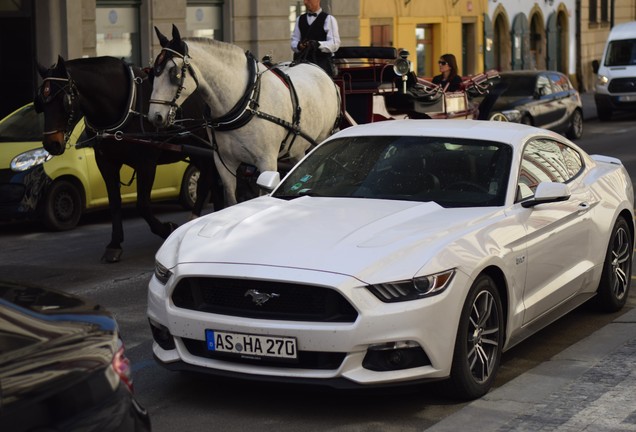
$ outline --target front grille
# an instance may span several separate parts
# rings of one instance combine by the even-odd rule
[[[176,307],[210,313],[260,319],[319,322],[354,322],[357,318],[357,312],[349,302],[339,293],[332,289],[316,286],[267,281],[220,278],[209,278],[198,277],[181,279],[171,296]],[[261,305],[257,304],[254,298],[258,294],[272,297]]]
[[[189,353],[195,356],[237,363],[265,366],[303,369],[326,370],[335,370],[339,368],[345,357],[346,353],[334,352],[325,352],[303,351],[298,351],[298,362],[291,362],[288,360],[243,358],[237,355],[216,352],[207,350],[205,341],[183,338],[181,339]]]
[[[612,79],[608,87],[608,91],[611,93],[636,93],[636,77],[629,77],[627,78],[620,78]]]

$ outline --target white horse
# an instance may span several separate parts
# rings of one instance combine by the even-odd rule
[[[205,38],[181,38],[178,30],[173,24],[172,37],[170,41],[155,27],[162,49],[155,61],[153,91],[151,97],[148,117],[158,127],[166,127],[173,121],[175,109],[194,91],[199,91],[210,108],[209,135],[219,173],[223,181],[229,206],[236,203],[236,172],[241,162],[256,166],[260,172],[277,170],[279,160],[294,164],[303,157],[308,149],[328,137],[337,126],[340,110],[340,96],[336,85],[320,67],[307,63],[271,68],[259,62],[238,46]],[[283,70],[284,74],[277,74],[274,69]]]

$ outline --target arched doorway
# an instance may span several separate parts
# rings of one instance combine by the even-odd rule
[[[511,69],[511,44],[510,31],[506,17],[502,12],[496,15],[494,22],[493,42],[494,60],[494,66],[497,71],[507,71]]]
[[[530,69],[546,69],[545,38],[545,27],[543,23],[543,18],[540,13],[536,12],[532,15],[530,22],[530,54],[531,60]]]
[[[551,14],[548,19],[546,34],[547,40],[547,69],[556,70],[568,74],[568,38],[569,30],[567,16],[562,10],[560,10]]]

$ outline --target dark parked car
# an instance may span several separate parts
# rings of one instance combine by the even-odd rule
[[[500,85],[503,91],[493,106],[490,116],[490,120],[502,120],[523,123],[563,133],[570,139],[577,139],[581,137],[583,132],[583,120],[582,103],[579,93],[572,85],[568,77],[557,71],[512,71],[500,73]]]
[[[135,399],[132,393],[131,365],[124,352],[124,346],[119,334],[117,324],[112,314],[100,306],[87,303],[75,296],[47,289],[17,285],[0,282],[0,430],[9,432],[38,431],[150,431],[150,421],[147,413]]]

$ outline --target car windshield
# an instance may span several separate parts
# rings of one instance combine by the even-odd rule
[[[42,140],[44,125],[44,116],[36,112],[32,105],[28,105],[6,118],[0,124],[0,142],[29,142],[34,141],[38,142]]]
[[[609,43],[605,59],[605,66],[624,66],[636,64],[636,39],[628,39],[624,40],[617,40]]]
[[[500,206],[504,203],[512,151],[508,145],[482,140],[409,136],[365,136],[335,139],[320,146],[290,173],[276,189],[272,196],[284,199],[291,199],[301,196],[365,198],[428,202],[433,201],[444,207]]]
[[[516,76],[508,75],[502,75],[501,79],[505,83],[506,87],[505,93],[502,95],[506,96],[529,97],[533,96],[535,89],[535,84],[538,77],[531,75],[520,75]]]

